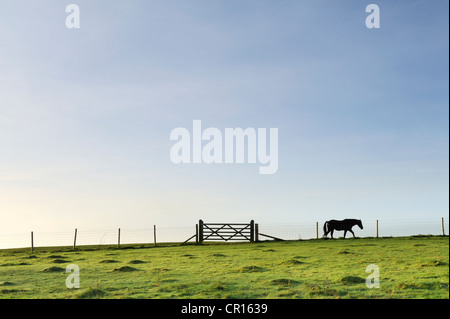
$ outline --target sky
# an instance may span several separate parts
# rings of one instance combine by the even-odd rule
[[[61,1],[1,0],[0,10],[0,233],[14,234],[32,231],[66,231],[74,229],[123,228],[149,228],[153,226],[192,226],[201,219],[207,222],[247,222],[253,219],[260,224],[322,222],[329,219],[357,218],[366,221],[393,219],[448,218],[449,198],[449,33],[449,4],[447,0],[369,1],[218,0],[166,1],[131,0],[127,1],[81,0]],[[278,170],[272,175],[259,175],[259,164],[174,164],[170,157],[172,129],[182,127],[192,132],[193,120],[201,120],[202,128],[278,128]],[[373,2],[380,7],[380,28],[367,29],[365,7]],[[66,6],[72,3],[80,7],[80,28],[66,28]]]

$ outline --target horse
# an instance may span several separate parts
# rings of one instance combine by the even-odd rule
[[[355,235],[351,228],[356,225],[358,225],[363,230],[363,226],[361,220],[355,219],[345,219],[341,221],[337,220],[330,220],[325,222],[323,227],[324,233],[324,237],[327,237],[327,233],[331,233],[331,238],[333,238],[333,234],[334,230],[344,231],[344,239],[348,230],[349,231],[353,234],[353,238]]]

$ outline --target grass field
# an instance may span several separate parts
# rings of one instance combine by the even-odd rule
[[[0,298],[206,298],[259,299],[314,298],[449,298],[449,236],[412,236],[414,237],[317,240],[249,243],[193,245],[153,247],[149,245],[124,246],[119,249],[115,247],[79,247],[75,252],[68,247],[38,248],[32,253],[29,249],[0,250]],[[67,289],[65,280],[69,274],[64,271],[69,264],[76,264],[80,270],[80,289]],[[378,265],[380,275],[380,288],[366,288],[366,267],[370,264]]]

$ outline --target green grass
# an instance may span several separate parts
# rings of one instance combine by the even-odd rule
[[[79,247],[75,252],[68,247],[38,248],[32,253],[29,249],[0,250],[0,298],[208,298],[256,299],[319,298],[449,298],[449,238],[440,236],[422,236],[418,237],[346,239],[225,244],[215,244],[155,247],[143,245],[125,246],[120,249],[105,246],[93,247]],[[68,275],[64,268],[70,264],[76,264],[80,270],[80,289],[67,289],[65,282]],[[378,265],[380,272],[380,288],[366,288],[366,267],[370,264]]]

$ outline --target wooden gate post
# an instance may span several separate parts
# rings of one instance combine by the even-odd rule
[[[33,230],[31,233],[31,252],[35,251],[34,250],[34,245]]]
[[[196,244],[200,243],[199,242],[199,235],[198,231],[199,227],[198,229],[198,224],[196,224],[196,232],[195,234]]]
[[[259,240],[259,235],[258,237],[259,231],[259,227],[258,223],[255,223],[255,242],[258,242]]]
[[[254,220],[251,220],[250,223],[250,242],[254,242],[255,240],[255,225]]]
[[[198,240],[199,244],[202,244],[203,242],[203,221],[201,220],[199,220],[199,231]]]

